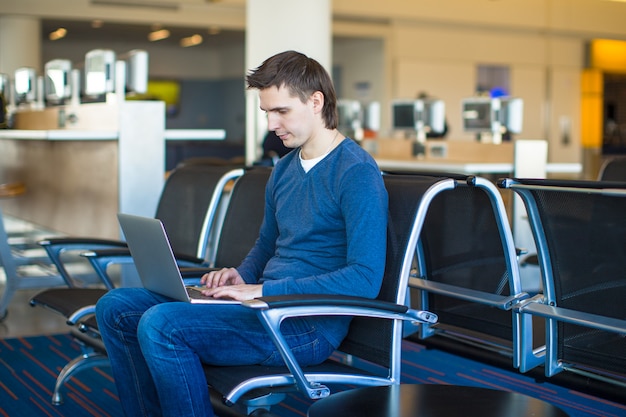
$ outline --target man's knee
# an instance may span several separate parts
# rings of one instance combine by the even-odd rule
[[[95,313],[99,326],[107,325],[114,326],[124,319],[141,314],[137,305],[142,294],[134,288],[121,288],[111,290],[101,297],[96,304]]]
[[[96,318],[99,323],[110,322],[111,317],[116,317],[119,313],[123,304],[122,300],[123,296],[118,293],[118,289],[113,289],[102,296],[97,302],[95,308]]]
[[[137,333],[140,340],[153,340],[156,338],[166,341],[162,338],[167,338],[171,331],[175,329],[168,318],[169,314],[176,314],[169,311],[169,303],[154,305],[144,313],[139,321]]]

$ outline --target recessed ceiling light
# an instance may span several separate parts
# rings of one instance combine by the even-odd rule
[[[162,40],[167,38],[171,35],[170,34],[169,30],[165,29],[160,29],[149,33],[148,36],[149,41],[157,41]]]
[[[64,28],[58,28],[58,29],[54,31],[49,34],[49,39],[53,41],[61,39],[65,37],[67,33],[67,30]]]
[[[200,34],[197,34],[181,39],[180,44],[183,47],[189,47],[198,45],[202,43],[203,42],[203,38]]]

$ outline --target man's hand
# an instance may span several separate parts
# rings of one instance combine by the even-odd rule
[[[212,271],[208,273],[203,275],[200,282],[208,288],[214,288],[231,285],[245,284],[243,279],[235,268],[223,268],[217,271]]]
[[[202,276],[200,283],[206,285],[207,289],[202,289],[203,294],[217,298],[231,298],[240,301],[247,300],[262,296],[262,284],[246,284],[243,279],[235,268],[224,268],[217,271],[212,271]]]
[[[240,301],[250,300],[262,296],[262,284],[239,284],[235,285],[230,285],[202,290],[203,294],[217,298],[229,298]]]

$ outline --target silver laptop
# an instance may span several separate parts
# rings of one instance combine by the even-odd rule
[[[163,224],[159,219],[119,213],[118,219],[143,286],[156,293],[181,301],[206,304],[210,303],[235,304],[241,302],[233,300],[208,297],[202,294],[199,288],[185,285],[183,280]]]

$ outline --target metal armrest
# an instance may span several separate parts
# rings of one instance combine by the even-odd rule
[[[561,307],[552,306],[540,303],[526,303],[519,308],[521,313],[530,314],[550,319],[554,319],[559,321],[615,333],[626,333],[626,320],[573,310]]]
[[[77,310],[67,318],[66,323],[69,325],[74,325],[78,323],[86,317],[95,314],[95,305],[89,305],[81,308]]]
[[[116,247],[127,247],[126,243],[118,240],[97,238],[81,237],[58,237],[54,238],[48,238],[38,241],[38,244],[42,246],[81,247],[87,249],[94,246],[101,247],[107,246]]]
[[[404,305],[372,299],[352,296],[332,295],[299,295],[262,297],[242,302],[244,306],[259,310],[272,310],[277,312],[268,313],[283,319],[289,317],[318,316],[323,315],[362,316],[415,321],[433,324],[437,322],[437,315],[423,310],[413,310]]]
[[[290,317],[325,316],[333,315],[342,316],[359,316],[397,320],[405,320],[422,323],[436,323],[438,318],[435,314],[425,311],[409,309],[407,306],[381,301],[351,296],[327,295],[295,295],[291,296],[279,296],[263,297],[243,302],[244,306],[255,309],[263,325],[274,342],[282,357],[293,376],[299,389],[313,399],[323,398],[330,394],[329,388],[316,382],[309,382],[290,349],[280,330],[280,325],[283,320]]]
[[[495,294],[466,288],[438,282],[412,276],[409,280],[409,286],[420,290],[477,303],[495,307],[505,310],[509,310],[519,302],[528,298],[530,295],[524,292],[508,296],[499,296]]]
[[[113,264],[121,265],[134,263],[132,257],[128,248],[122,247],[117,248],[97,249],[87,251],[80,254],[83,257],[87,258],[102,281],[104,282],[108,289],[112,289],[113,285],[112,281],[107,272],[108,267]],[[192,256],[180,255],[176,255],[177,262],[180,267],[198,267],[203,265],[204,260]]]
[[[121,248],[126,247],[126,243],[118,240],[80,237],[60,237],[44,239],[37,242],[42,246],[47,253],[50,260],[55,266],[69,287],[75,287],[71,274],[67,270],[61,258],[62,253],[70,251],[76,251],[107,248]],[[113,288],[110,279],[104,278],[98,274],[108,288]]]
[[[222,268],[200,267],[181,267],[180,269],[181,275],[183,279],[194,278],[199,278],[208,272],[220,270]]]
[[[132,263],[132,257],[127,247],[120,247],[118,248],[91,249],[80,254],[82,256],[88,258],[97,258],[104,259],[106,258],[113,259],[116,261],[110,261],[107,263]],[[201,265],[205,262],[203,259],[192,256],[176,253],[175,254],[178,264],[186,264]]]

